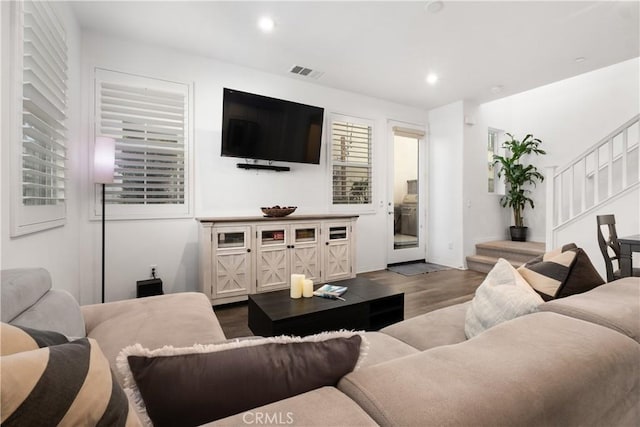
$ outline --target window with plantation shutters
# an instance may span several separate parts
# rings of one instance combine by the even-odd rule
[[[17,39],[21,45],[17,47],[15,56],[16,72],[19,66],[22,77],[21,94],[15,97],[21,100],[21,123],[16,140],[20,143],[19,156],[19,166],[13,168],[14,185],[12,189],[15,193],[12,220],[12,235],[19,235],[64,225],[66,213],[65,180],[66,141],[67,81],[68,61],[65,29],[57,15],[53,3],[25,1],[12,3],[16,23]]]
[[[332,205],[372,205],[372,158],[371,154],[372,144],[372,124],[365,120],[341,116],[333,115],[330,126],[331,140],[332,193]]]
[[[189,85],[98,69],[96,73],[96,95],[97,101],[95,131],[95,136],[110,137],[115,140],[115,159],[114,182],[106,185],[106,204],[114,206],[108,208],[115,217],[121,216],[160,217],[186,216],[190,213],[189,180]]]

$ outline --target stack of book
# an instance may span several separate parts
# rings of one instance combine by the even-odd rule
[[[328,284],[325,284],[312,293],[316,296],[332,299],[338,299],[344,301],[345,299],[341,297],[347,290],[348,288],[344,286],[340,286]]]

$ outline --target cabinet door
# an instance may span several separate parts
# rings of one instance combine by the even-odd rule
[[[314,283],[320,283],[321,279],[321,266],[319,244],[319,224],[297,224],[291,226],[291,242],[290,246],[291,258],[291,273],[304,274],[306,278],[314,281]]]
[[[288,259],[289,233],[289,229],[287,225],[277,224],[279,225],[264,225],[256,227],[257,238],[256,241],[256,269],[257,291],[261,292],[289,288],[290,268]]]
[[[339,280],[353,277],[352,270],[351,243],[351,222],[336,222],[334,223],[325,223],[324,230],[325,247],[324,256],[324,262],[325,268],[324,277],[325,281]]]
[[[212,295],[216,298],[244,295],[251,293],[251,286],[253,282],[250,226],[241,226],[239,227],[214,227],[212,238],[212,253],[213,257],[212,264],[213,272]]]

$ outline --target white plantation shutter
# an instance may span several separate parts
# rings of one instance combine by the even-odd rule
[[[372,201],[372,125],[363,120],[341,116],[333,116],[331,122],[331,147],[332,183],[333,192],[332,201],[333,205],[370,205]]]
[[[67,50],[65,30],[50,2],[38,2],[27,1],[14,4],[17,19],[21,24],[21,57],[15,61],[22,66],[22,122],[18,140],[21,144],[20,157],[20,166],[16,168],[16,190],[20,187],[20,196],[15,198],[12,234],[18,235],[50,228],[64,224],[66,214],[65,193],[66,128],[67,94]]]
[[[189,121],[188,109],[189,103],[189,89],[188,85],[103,70],[96,70],[96,89],[97,99],[96,136],[113,137],[116,142],[114,183],[106,185],[106,204],[132,207],[116,210],[116,214],[132,213],[148,217],[170,215],[185,215],[189,213],[189,163],[188,159]]]

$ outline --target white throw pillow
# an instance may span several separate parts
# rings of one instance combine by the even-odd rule
[[[477,289],[474,297],[467,311],[465,321],[465,335],[470,338],[502,322],[537,311],[537,307],[545,301],[536,293],[520,274],[509,262],[501,258],[487,276],[485,280]]]

